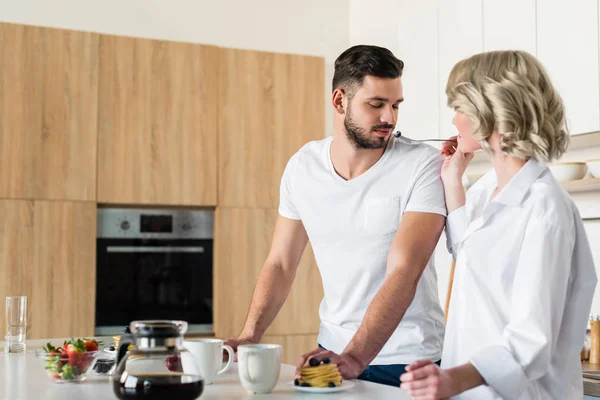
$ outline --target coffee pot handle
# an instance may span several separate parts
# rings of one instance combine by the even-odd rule
[[[134,339],[133,335],[127,334],[121,336],[119,343],[118,349],[117,350],[116,365],[119,365],[120,361],[124,358],[126,353],[129,346],[129,345],[134,344]]]

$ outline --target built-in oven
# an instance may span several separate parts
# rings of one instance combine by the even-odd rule
[[[100,208],[98,212],[96,297],[95,330],[96,335],[112,335],[121,333],[124,327],[133,320],[164,319],[184,320],[189,322],[189,333],[209,333],[213,331],[213,246],[214,210]]]

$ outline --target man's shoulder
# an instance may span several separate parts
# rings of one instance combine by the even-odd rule
[[[308,142],[301,147],[298,151],[298,153],[310,153],[308,154],[317,153],[321,153],[329,145],[332,140],[332,137],[327,137],[319,140],[315,140]]]
[[[327,147],[331,141],[331,136],[323,139],[311,141],[303,145],[289,160],[294,160],[294,162],[302,164],[308,162],[314,162],[315,159],[320,159],[324,153]]]
[[[413,171],[413,173],[419,175],[425,171],[435,170],[440,171],[444,159],[440,154],[439,150],[427,144],[404,138],[393,138],[394,142],[390,148],[391,152],[390,157],[395,160],[391,167],[403,175],[409,171]]]
[[[392,138],[394,141],[392,148],[392,151],[400,153],[404,153],[412,159],[421,161],[425,159],[431,159],[436,158],[440,155],[440,151],[434,147],[428,144],[421,142],[416,141],[408,138],[401,137],[399,138]]]

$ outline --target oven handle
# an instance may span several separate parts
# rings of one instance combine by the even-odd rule
[[[107,246],[106,251],[109,253],[166,253],[164,252],[173,253],[204,253],[204,247],[198,246],[194,247],[178,246]]]

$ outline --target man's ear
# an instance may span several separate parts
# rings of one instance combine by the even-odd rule
[[[333,91],[332,96],[332,104],[336,113],[343,115],[345,114],[344,100],[346,96],[343,90],[338,88]]]

